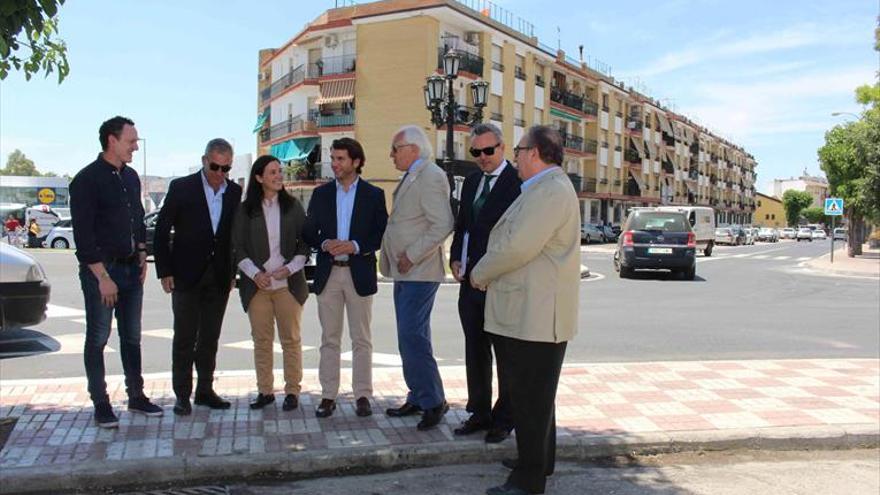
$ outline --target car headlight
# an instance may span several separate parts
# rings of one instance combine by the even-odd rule
[[[36,263],[30,267],[27,274],[26,279],[27,282],[41,282],[46,279],[45,273],[39,264]]]

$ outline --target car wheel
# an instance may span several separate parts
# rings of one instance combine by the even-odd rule
[[[682,272],[682,276],[684,280],[694,281],[695,277],[696,268],[697,267],[693,266],[690,268],[686,269]]]
[[[711,257],[712,252],[714,247],[714,242],[710,241],[707,245],[707,246],[704,250],[704,256],[707,257]]]
[[[632,269],[621,264],[619,267],[619,277],[622,279],[629,278],[631,277],[633,273]]]
[[[67,240],[62,238],[57,238],[52,241],[51,246],[52,248],[59,249],[67,249],[69,248],[69,244]]]

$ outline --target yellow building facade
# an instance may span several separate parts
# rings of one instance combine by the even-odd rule
[[[506,157],[512,160],[512,149],[529,126],[542,123],[561,130],[565,144],[564,167],[579,195],[584,223],[621,223],[629,207],[661,204],[713,206],[720,223],[751,223],[755,205],[755,159],[739,146],[726,141],[611,77],[538,42],[532,25],[496,6],[484,11],[472,10],[466,3],[452,0],[385,0],[326,11],[284,45],[259,52],[259,64],[257,145],[259,153],[271,153],[296,163],[307,161],[317,164],[309,172],[298,166],[290,187],[305,192],[316,183],[333,177],[329,165],[329,147],[333,140],[346,135],[357,139],[364,147],[367,158],[363,176],[391,193],[401,175],[388,157],[393,133],[403,125],[420,125],[432,140],[438,161],[445,158],[446,130],[433,127],[422,92],[426,76],[442,72],[440,57],[451,48],[463,57],[454,92],[460,105],[473,106],[468,84],[480,78],[490,84],[483,120],[501,128],[507,145]],[[465,125],[454,126],[454,160],[468,160],[469,128]]]
[[[782,201],[776,197],[765,195],[761,193],[756,193],[756,208],[754,216],[754,225],[761,227],[782,228],[787,227],[784,207]]]

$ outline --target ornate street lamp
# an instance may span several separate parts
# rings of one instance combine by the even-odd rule
[[[423,89],[426,107],[431,113],[431,121],[437,128],[446,127],[446,155],[441,165],[446,171],[450,182],[451,193],[454,189],[453,167],[454,155],[454,127],[456,123],[472,126],[482,121],[482,112],[487,103],[488,83],[479,79],[469,84],[474,105],[474,109],[460,104],[455,99],[454,82],[457,78],[461,63],[461,55],[451,48],[443,57],[442,62],[444,75],[431,75],[426,78],[426,84]]]

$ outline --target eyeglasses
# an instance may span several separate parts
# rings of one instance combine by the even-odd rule
[[[533,146],[517,146],[513,148],[514,154],[515,155],[519,153],[519,152],[525,150],[532,149],[535,147]]]
[[[228,173],[232,169],[232,165],[220,165],[212,162],[208,164],[211,171],[215,171],[222,170],[223,173]]]
[[[487,156],[491,156],[495,154],[495,149],[502,143],[498,143],[492,146],[483,148],[482,149],[472,148],[469,149],[470,154],[474,157],[479,157],[481,153]]]
[[[402,148],[408,146],[412,146],[412,144],[410,143],[404,143],[406,144],[392,145],[391,147],[391,151],[392,153],[396,153]]]

